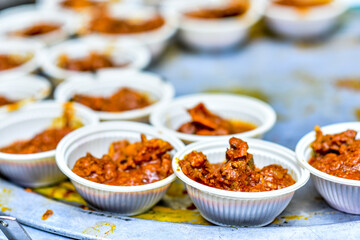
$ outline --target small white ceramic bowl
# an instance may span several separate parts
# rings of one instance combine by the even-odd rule
[[[48,97],[51,92],[51,85],[45,78],[35,75],[25,75],[18,78],[14,78],[7,79],[0,81],[0,96],[3,96],[13,101],[18,102],[22,101],[29,102],[38,101]],[[7,105],[3,106],[0,106],[0,113],[10,111],[12,110],[11,106],[9,110]]]
[[[184,174],[179,166],[178,161],[193,151],[203,152],[207,157],[210,163],[217,163],[225,161],[225,152],[229,146],[228,140],[221,140],[207,141],[190,144],[185,148],[177,153],[173,159],[172,165],[175,173],[186,185],[187,191],[195,205],[199,209],[202,216],[209,221],[217,225],[228,226],[247,226],[258,227],[270,224],[287,206],[291,200],[295,191],[304,186],[309,179],[310,175],[308,171],[302,168],[297,164],[294,152],[286,148],[276,144],[257,139],[242,139],[250,145],[248,152],[254,155],[254,159],[255,165],[259,168],[273,164],[278,164],[287,169],[289,173],[296,182],[294,185],[278,190],[263,192],[241,192],[229,191],[215,188],[201,184],[191,179]]]
[[[0,42],[0,55],[4,54],[9,55],[13,54],[24,57],[28,57],[29,59],[21,65],[17,67],[6,70],[0,71],[0,82],[4,79],[13,78],[19,77],[33,72],[39,67],[39,56],[40,52],[43,47],[43,45],[36,41],[26,40],[12,40],[10,41],[3,39]]]
[[[112,142],[126,139],[132,142],[139,141],[141,132],[149,138],[159,138],[169,142],[175,148],[172,152],[173,155],[184,147],[183,143],[175,137],[164,134],[152,127],[143,123],[127,122],[117,122],[105,122],[95,126],[87,126],[67,135],[60,143],[57,148],[56,157],[57,164],[60,169],[72,182],[77,190],[84,199],[93,206],[100,209],[112,212],[117,212],[123,215],[135,215],[146,211],[156,204],[163,196],[170,185],[176,179],[175,173],[160,181],[144,185],[134,186],[114,186],[97,183],[87,180],[77,175],[71,170],[78,159],[85,156],[88,151],[95,156],[100,157],[108,152],[109,147]]]
[[[165,24],[159,28],[154,30],[141,33],[129,34],[115,34],[93,33],[90,35],[100,36],[109,39],[129,38],[133,38],[139,41],[150,49],[151,54],[153,59],[158,58],[166,48],[172,38],[175,34],[177,30],[178,22],[176,16],[168,13],[169,12],[157,11],[154,7],[137,4],[125,4],[117,3],[111,5],[111,14],[115,17],[126,17],[130,18],[134,17],[139,18],[141,17],[146,18],[153,16],[158,12],[165,20]]]
[[[266,0],[250,0],[250,7],[245,14],[238,17],[234,17],[221,19],[198,19],[184,16],[185,12],[203,8],[211,7],[212,4],[217,5],[222,1],[186,1],[178,0],[176,1],[171,1],[167,4],[164,4],[165,11],[172,15],[177,15],[180,20],[179,29],[179,37],[184,43],[193,48],[200,50],[211,50],[209,51],[222,50],[233,47],[245,40],[248,34],[250,27],[256,23],[262,16],[265,10],[267,2]]]
[[[87,77],[76,79],[75,77],[68,81],[61,83],[56,89],[54,96],[57,101],[64,102],[71,100],[75,94],[83,94],[93,96],[110,96],[122,87],[127,87],[147,94],[151,100],[156,101],[149,106],[144,108],[121,112],[112,112],[94,111],[101,120],[127,120],[147,122],[150,114],[157,107],[162,106],[170,102],[174,96],[174,88],[171,84],[166,82],[156,75],[148,72],[124,71],[109,70],[111,71],[104,70],[106,71],[100,71],[97,77]]]
[[[0,152],[0,172],[5,176],[15,183],[25,187],[38,187],[53,184],[66,178],[58,168],[55,161],[55,150],[43,152],[32,154],[11,154]],[[12,112],[0,120],[0,146],[6,146],[18,140],[25,140],[31,138],[38,133],[50,126],[54,118],[61,116],[63,109],[63,104],[50,101],[46,101],[26,106],[15,112]],[[87,108],[75,104],[74,107],[76,116],[82,121],[84,125],[89,125],[96,124],[98,120],[97,116]]]
[[[90,37],[88,38],[70,40],[50,48],[41,52],[41,62],[44,72],[49,76],[57,83],[70,77],[78,75],[92,75],[92,72],[75,71],[64,69],[57,65],[58,57],[62,54],[66,54],[72,58],[80,58],[88,55],[92,51],[109,53],[114,61],[119,63],[128,62],[131,64],[120,69],[143,69],[150,63],[150,54],[148,50],[135,40],[125,39],[110,41],[94,37]]]
[[[272,30],[281,35],[293,39],[309,39],[319,37],[327,33],[333,29],[338,22],[339,18],[348,8],[348,3],[344,0],[335,0],[332,2],[322,6],[312,7],[305,10],[300,10],[294,7],[282,6],[274,3],[270,4],[265,14],[265,18],[268,25]]]
[[[187,110],[197,105],[198,103],[203,102],[208,109],[226,119],[237,119],[255,124],[258,127],[254,130],[232,135],[238,137],[255,137],[260,138],[268,131],[272,128],[276,120],[276,113],[269,105],[257,99],[251,97],[227,94],[195,94],[177,98],[171,103],[157,109],[151,113],[150,120],[151,124],[168,133],[178,137],[186,143],[213,139],[228,139],[230,135],[224,136],[204,136],[192,134],[187,134],[176,131],[181,125],[192,120]]]
[[[340,211],[353,214],[360,214],[360,181],[347,179],[334,176],[323,172],[311,166],[308,162],[312,155],[312,150],[310,145],[315,139],[315,132],[313,131],[304,136],[298,143],[296,147],[296,156],[301,165],[310,171],[312,179],[317,190],[330,206]],[[351,129],[358,131],[360,131],[360,122],[349,122],[347,123],[343,123],[325,126],[326,127],[320,127],[324,134],[333,134],[342,132]]]
[[[60,42],[66,39],[77,32],[80,25],[80,20],[73,15],[65,13],[54,11],[47,11],[36,8],[34,4],[33,6],[22,6],[10,8],[3,11],[0,15],[0,20],[2,24],[0,26],[0,36],[1,36],[7,39],[30,39],[38,41],[46,45],[54,44],[55,43]],[[14,36],[12,33],[26,28],[39,23],[49,23],[61,25],[59,29],[48,33],[31,37]]]

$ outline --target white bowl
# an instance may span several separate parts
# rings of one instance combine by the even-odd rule
[[[175,34],[177,30],[178,22],[176,16],[172,15],[167,12],[159,11],[159,13],[165,20],[165,24],[159,28],[154,30],[141,33],[127,34],[115,34],[93,33],[90,35],[100,36],[109,39],[129,38],[133,38],[139,41],[150,49],[151,54],[153,59],[158,58],[166,48],[172,38]],[[155,7],[141,5],[137,4],[125,4],[117,3],[111,5],[111,13],[116,17],[123,17],[125,16],[130,17],[135,16],[137,17],[142,16],[146,17],[154,15],[157,11]]]
[[[34,72],[39,66],[39,55],[40,51],[43,47],[43,45],[36,41],[26,40],[12,40],[10,41],[3,39],[0,42],[0,54],[14,54],[25,57],[30,55],[30,59],[21,65],[17,67],[6,70],[0,71],[0,82],[4,79],[10,78],[14,78],[22,76]]]
[[[56,83],[60,82],[70,77],[78,75],[84,76],[85,75],[92,75],[92,72],[87,72],[67,70],[62,68],[57,65],[58,58],[60,55],[65,53],[71,57],[75,58],[87,56],[91,51],[104,52],[110,51],[112,59],[116,61],[130,61],[129,65],[120,69],[143,69],[150,63],[150,54],[147,49],[135,40],[125,39],[111,41],[90,37],[88,38],[70,40],[42,51],[41,56],[41,61],[42,67],[45,73],[55,80]]]
[[[26,75],[18,78],[14,78],[6,79],[0,82],[0,96],[3,96],[13,101],[17,102],[22,101],[28,103],[41,100],[47,97],[51,92],[51,85],[45,78],[35,75]],[[4,106],[0,106],[0,113],[5,112],[13,110],[6,105]]]
[[[276,113],[269,105],[257,99],[251,97],[227,94],[195,94],[177,98],[169,104],[159,108],[152,112],[150,117],[150,121],[152,125],[177,137],[187,143],[198,141],[214,139],[228,139],[230,135],[224,136],[204,136],[192,134],[187,134],[176,131],[181,125],[192,120],[187,110],[197,105],[198,103],[203,102],[209,110],[217,114],[226,119],[237,119],[255,124],[257,128],[253,130],[232,135],[240,138],[245,137],[256,137],[260,138],[268,131],[272,128],[276,120]]]
[[[55,161],[55,150],[31,154],[11,154],[0,152],[0,172],[12,181],[24,187],[35,187],[49,185],[55,183],[64,179],[65,177],[58,168]],[[0,122],[0,146],[6,146],[18,140],[26,140],[50,126],[54,118],[62,115],[63,107],[61,103],[46,101],[47,102],[36,103],[25,107],[2,118]],[[96,124],[98,120],[97,116],[88,109],[80,105],[74,105],[76,116],[80,118],[84,125]]]
[[[66,82],[61,83],[56,89],[54,95],[56,100],[62,102],[69,101],[76,94],[81,94],[99,96],[110,96],[120,88],[127,87],[142,92],[147,93],[152,100],[156,101],[156,102],[145,108],[121,112],[114,112],[94,111],[101,120],[125,120],[142,121],[147,122],[150,114],[157,107],[162,106],[171,101],[174,96],[174,87],[169,83],[165,82],[157,75],[147,72],[123,71],[106,71],[100,71],[97,77],[80,78],[78,79],[74,78]]]
[[[179,166],[178,161],[193,151],[203,152],[207,157],[210,163],[217,163],[225,161],[225,152],[229,146],[228,140],[221,140],[207,141],[190,144],[185,148],[177,153],[173,159],[172,165],[175,173],[186,185],[187,190],[192,200],[204,218],[217,225],[228,226],[251,226],[255,227],[264,226],[271,223],[287,206],[291,200],[295,191],[304,186],[309,179],[310,175],[308,171],[302,168],[297,164],[294,152],[286,148],[276,144],[257,139],[242,139],[250,145],[248,152],[254,155],[254,161],[256,166],[260,168],[272,164],[278,164],[287,169],[289,173],[296,182],[294,185],[278,190],[263,192],[240,192],[230,191],[214,188],[197,182],[191,179],[184,174]]]
[[[0,15],[0,20],[2,24],[0,26],[0,36],[1,36],[7,39],[30,39],[35,40],[47,45],[53,44],[64,40],[72,35],[77,32],[80,25],[80,20],[73,15],[65,13],[54,11],[50,11],[40,10],[33,5],[31,6],[24,6],[14,7],[4,10]],[[43,23],[51,23],[60,25],[59,29],[48,33],[31,37],[12,36],[11,33],[20,30],[24,29],[40,22]]]
[[[142,123],[126,122],[118,122],[105,122],[95,126],[87,126],[67,135],[59,144],[56,153],[56,158],[57,164],[62,172],[70,179],[82,197],[93,206],[100,209],[113,212],[117,212],[124,215],[135,215],[146,211],[156,204],[163,196],[172,182],[176,179],[174,173],[166,178],[157,182],[136,186],[114,186],[97,183],[87,180],[77,175],[71,170],[77,160],[88,152],[99,158],[108,152],[110,144],[115,141],[126,139],[132,142],[139,141],[141,132],[149,138],[158,138],[166,140],[174,147],[173,154],[183,148],[182,142],[174,137],[162,133],[150,126]]]
[[[296,7],[283,6],[275,4],[270,4],[265,14],[265,18],[267,23],[270,28],[279,34],[292,39],[309,39],[319,37],[327,33],[333,29],[338,22],[340,16],[348,9],[348,5],[347,1],[341,0],[334,0],[334,1],[326,5],[308,8],[307,10],[302,11],[295,8]]]
[[[183,42],[189,46],[199,50],[221,50],[233,47],[246,39],[250,27],[256,23],[262,16],[265,10],[267,4],[267,0],[250,0],[250,8],[242,16],[223,19],[198,19],[184,16],[185,12],[200,8],[205,8],[211,6],[212,3],[216,4],[220,1],[181,1],[171,1],[167,4],[163,5],[168,14],[177,15],[180,20],[179,29],[179,37]]]
[[[317,190],[330,206],[340,211],[353,214],[360,214],[360,180],[354,180],[337,177],[323,172],[311,166],[308,162],[312,154],[312,150],[310,145],[315,139],[315,132],[313,131],[304,136],[298,143],[296,147],[296,156],[301,165],[310,171],[312,179]],[[348,122],[346,123],[335,124],[322,127],[320,128],[324,134],[333,134],[342,132],[351,129],[358,131],[360,131],[360,122]]]

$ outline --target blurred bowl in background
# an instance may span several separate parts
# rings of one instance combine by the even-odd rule
[[[80,20],[74,15],[68,14],[66,13],[40,9],[35,7],[37,5],[25,5],[11,8],[1,11],[0,18],[1,23],[0,28],[0,36],[4,38],[13,39],[30,39],[38,41],[46,45],[48,45],[60,42],[68,38],[77,32],[80,26]]]
[[[253,0],[249,1],[249,7],[244,14],[238,16],[213,19],[204,19],[186,16],[185,13],[192,11],[220,7],[224,7],[224,3],[227,3],[231,1],[203,1],[199,0],[195,1],[189,1],[173,0],[163,4],[164,11],[171,15],[176,15],[179,19],[179,37],[182,42],[191,47],[200,50],[214,51],[218,50],[222,50],[236,46],[246,39],[250,27],[260,20],[265,10],[267,4],[267,0]]]
[[[150,55],[149,50],[140,43],[132,39],[121,39],[112,41],[98,38],[96,37],[87,37],[89,38],[76,39],[67,41],[42,51],[41,56],[41,63],[43,71],[57,84],[62,81],[70,77],[78,75],[84,76],[89,75],[93,75],[94,71],[79,71],[69,70],[58,66],[59,62],[59,58],[65,54],[70,59],[77,59],[86,57],[95,52],[109,56],[114,63],[121,65],[120,69],[144,69],[150,62]]]
[[[281,5],[276,3],[271,3],[265,13],[265,19],[268,26],[275,32],[285,37],[292,39],[310,39],[320,37],[330,32],[339,23],[339,18],[348,8],[348,2],[344,0],[334,0],[329,3],[321,5],[301,8],[292,6]]]
[[[174,96],[174,88],[171,84],[164,81],[157,75],[147,72],[124,71],[118,70],[100,70],[97,76],[93,77],[73,78],[68,81],[61,83],[56,89],[54,94],[56,101],[65,102],[71,100],[75,94],[83,94],[91,96],[109,96],[114,93],[120,88],[125,87],[147,94],[150,99],[154,101],[151,105],[143,108],[120,112],[116,112],[94,111],[101,120],[129,120],[147,122],[150,114],[155,108],[168,104]]]

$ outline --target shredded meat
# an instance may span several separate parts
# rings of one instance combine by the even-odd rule
[[[89,32],[95,32],[107,34],[128,34],[141,33],[150,31],[155,30],[161,27],[165,24],[165,20],[162,16],[158,15],[148,19],[134,18],[115,18],[109,15],[107,9],[100,6],[94,13],[91,20],[89,24]]]
[[[310,164],[317,169],[331,175],[348,179],[360,180],[360,140],[355,139],[357,132],[353,130],[348,130],[344,132],[336,134],[330,135],[330,134],[324,136],[321,130],[319,126],[316,126],[315,129],[316,133],[316,137],[315,141],[311,145],[313,152],[313,156],[310,158],[309,163]]]
[[[228,120],[224,119],[208,110],[203,103],[200,103],[193,108],[188,110],[189,113],[193,121],[185,123],[178,128],[178,131],[189,134],[206,135],[226,135],[244,132],[252,130],[256,128],[254,124],[246,122],[236,120]]]
[[[223,6],[215,8],[206,8],[188,12],[184,14],[189,17],[207,19],[216,19],[234,17],[239,16],[243,14],[248,10],[249,6],[249,1],[247,0],[235,0],[231,1],[227,4]]]
[[[90,52],[90,54],[82,58],[73,58],[75,59],[70,58],[65,54],[60,55],[58,58],[58,66],[64,69],[70,70],[74,71],[95,72],[100,69],[107,68],[113,68],[115,67],[120,68],[125,67],[129,65],[129,62],[121,63],[123,64],[118,64],[114,63],[110,56],[100,53],[94,52]]]
[[[9,99],[4,96],[1,96],[0,94],[0,106],[4,106],[5,105],[14,103],[16,101],[13,101]]]
[[[184,174],[190,178],[198,182],[208,186],[231,191],[252,192],[258,192],[275,190],[287,187],[293,185],[296,181],[287,173],[287,169],[282,168],[280,165],[270,165],[258,170],[255,166],[252,154],[247,153],[248,148],[248,144],[240,139],[234,137],[229,140],[230,146],[226,153],[226,160],[224,163],[216,164],[211,164],[203,153],[194,151],[184,157],[184,159],[179,161],[179,164]]]
[[[14,32],[11,33],[11,35],[19,36],[24,37],[30,37],[44,34],[52,32],[60,29],[61,26],[59,24],[49,23],[38,23],[31,26],[21,30]]]
[[[73,172],[82,177],[88,180],[109,185],[126,186],[130,186],[141,185],[155,182],[163,179],[169,176],[173,173],[171,166],[171,156],[169,152],[174,148],[169,143],[160,139],[147,139],[142,133],[140,142],[136,142],[132,144],[126,140],[117,141],[111,144],[108,153],[100,158],[96,158],[89,153],[84,157],[80,158],[75,164],[73,168]]]
[[[151,105],[151,102],[147,95],[132,89],[123,87],[119,89],[116,93],[109,97],[97,97],[79,94],[74,94],[73,101],[80,103],[87,106],[96,111],[115,112],[127,111],[137,109],[143,108],[147,106]]]

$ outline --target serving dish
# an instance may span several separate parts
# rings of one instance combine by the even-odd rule
[[[12,181],[22,186],[29,187],[34,187],[50,185],[65,179],[65,177],[57,167],[55,161],[55,150],[48,151],[30,154],[13,154],[0,152],[0,173]],[[45,101],[28,105],[14,112],[6,113],[2,118],[0,124],[0,133],[2,137],[0,140],[0,146],[5,146],[22,139],[29,139],[39,132],[51,126],[53,119],[61,116],[63,109],[63,104],[50,101]],[[97,124],[98,120],[97,116],[91,112],[88,108],[74,104],[74,116],[78,118],[85,125]]]
[[[77,175],[71,170],[77,160],[88,152],[98,157],[107,152],[109,147],[112,142],[126,139],[132,142],[139,141],[141,133],[145,134],[147,138],[158,138],[168,141],[174,148],[172,155],[183,148],[182,142],[174,137],[162,133],[152,127],[142,123],[114,121],[110,122],[102,123],[96,126],[88,126],[73,132],[64,138],[60,143],[56,151],[56,158],[57,164],[60,169],[72,182],[77,190],[83,198],[93,206],[100,209],[113,212],[117,212],[123,215],[129,216],[138,214],[146,211],[156,204],[162,198],[172,182],[176,179],[174,173],[164,179],[156,182],[137,186],[114,186],[97,183],[85,179]]]
[[[360,214],[360,183],[358,180],[354,180],[342,178],[325,173],[315,168],[308,163],[309,160],[312,155],[312,150],[310,145],[315,139],[315,132],[313,131],[304,136],[299,142],[296,147],[296,153],[299,163],[305,168],[311,172],[311,176],[317,190],[330,206],[336,209],[347,213],[356,214]],[[360,130],[360,124],[357,122],[350,122],[346,123],[341,123],[320,127],[324,134],[333,134],[343,132],[350,129],[358,131]]]
[[[186,110],[193,107],[202,101],[211,111],[226,119],[234,119],[249,122],[258,126],[254,129],[246,132],[231,135],[238,137],[256,137],[260,138],[268,131],[272,128],[276,120],[276,113],[269,105],[257,99],[251,97],[228,94],[195,94],[176,98],[170,103],[164,106],[158,108],[151,114],[150,119],[151,124],[168,133],[178,137],[186,143],[214,139],[226,139],[230,136],[204,136],[179,132],[177,130],[181,125],[190,120],[190,116]]]
[[[104,54],[110,57],[114,63],[125,64],[121,69],[144,69],[150,62],[150,54],[148,50],[135,40],[124,39],[111,41],[106,40],[94,37],[70,40],[50,48],[41,52],[41,63],[43,71],[54,80],[56,84],[72,76],[79,75],[91,75],[94,73],[90,71],[77,71],[65,69],[59,66],[58,65],[59,57],[64,54],[68,55],[72,59],[82,58],[93,52]]]
[[[175,93],[174,88],[170,83],[166,82],[160,77],[158,75],[147,72],[108,70],[103,70],[98,72],[97,76],[91,77],[73,78],[66,82],[61,83],[56,89],[54,95],[57,101],[63,102],[71,100],[74,94],[83,94],[93,96],[104,96],[108,97],[119,89],[124,87],[136,90],[147,95],[153,103],[151,105],[143,108],[120,112],[115,112],[95,111],[101,120],[127,120],[148,122],[149,114],[154,111],[157,107],[165,105],[172,100]]]
[[[312,39],[323,36],[333,30],[339,22],[340,17],[344,14],[349,7],[349,1],[335,0],[329,3],[322,5],[305,8],[298,8],[296,7],[279,5],[274,3],[270,4],[265,13],[265,18],[268,25],[275,32],[283,36],[294,39]]]

